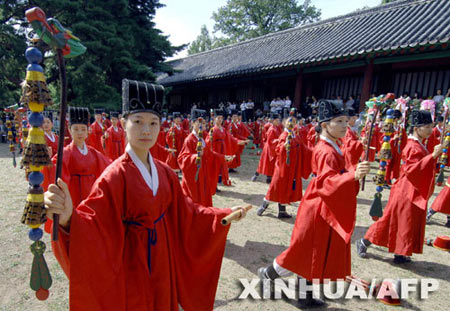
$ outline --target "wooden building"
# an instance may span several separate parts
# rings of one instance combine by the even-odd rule
[[[241,101],[251,98],[258,105],[275,97],[290,96],[295,106],[300,107],[306,97],[313,95],[317,98],[329,98],[340,95],[344,97],[360,95],[361,108],[370,95],[391,92],[400,95],[407,92],[411,95],[416,91],[424,98],[435,95],[437,88],[445,94],[450,86],[450,0],[401,0],[395,2],[271,34],[228,46],[212,50],[169,62],[177,72],[171,76],[163,75],[158,77],[158,82],[171,89],[168,99],[170,110],[188,111],[193,102],[203,102],[215,107],[222,101]]]

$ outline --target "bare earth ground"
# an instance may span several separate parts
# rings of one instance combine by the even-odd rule
[[[29,247],[31,243],[27,236],[27,227],[19,223],[26,195],[27,185],[24,176],[24,171],[13,167],[7,144],[0,144],[0,306],[0,310],[68,310],[68,282],[51,252],[48,235],[44,238],[48,248],[45,255],[54,281],[49,299],[44,302],[38,301],[29,287],[29,279],[32,257]],[[215,305],[215,310],[296,310],[294,301],[276,300],[238,300],[242,290],[238,278],[255,279],[258,267],[267,265],[288,246],[295,218],[285,221],[276,219],[276,207],[273,203],[264,217],[256,217],[256,208],[248,213],[247,218],[241,222],[232,225],[228,238]],[[415,294],[400,307],[389,307],[375,300],[327,300],[327,306],[320,310],[449,310],[450,276],[449,262],[450,254],[428,246],[424,246],[424,254],[412,256],[413,262],[402,266],[392,265],[392,256],[383,248],[371,247],[369,259],[359,259],[352,244],[352,273],[367,280],[390,278],[433,278],[439,280],[439,290],[431,294],[428,300],[419,300]],[[218,207],[228,207],[247,204],[259,205],[268,188],[263,175],[253,184],[250,179],[257,166],[259,157],[249,154],[255,151],[247,149],[243,158],[243,164],[238,170],[238,174],[231,174],[234,187],[219,187],[223,191],[214,197],[214,204]],[[358,199],[358,215],[353,241],[362,236],[372,222],[368,214],[375,188],[370,180],[364,192],[360,192]],[[439,235],[449,235],[449,229],[444,227],[445,216],[437,213],[426,229],[426,238],[434,238]],[[296,216],[297,204],[288,207],[288,211]],[[388,190],[383,191],[384,206],[388,197]],[[437,187],[431,201],[435,198],[441,188]],[[304,180],[303,189],[308,184]]]

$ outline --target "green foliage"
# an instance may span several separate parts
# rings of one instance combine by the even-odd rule
[[[201,32],[199,36],[192,42],[190,44],[187,51],[189,56],[190,55],[206,51],[212,49],[213,43],[214,38],[210,35],[206,25],[201,26]]]
[[[24,35],[20,35],[27,27],[23,12],[30,7],[39,6],[46,12],[47,16],[56,18],[76,35],[87,48],[87,52],[80,56],[66,61],[68,84],[68,100],[71,105],[94,107],[100,106],[112,109],[120,109],[121,80],[125,78],[141,80],[154,81],[156,72],[165,72],[170,73],[174,70],[163,61],[185,47],[183,46],[173,47],[160,30],[156,29],[153,19],[157,9],[163,6],[158,0],[98,0],[94,1],[74,0],[51,0],[17,1],[8,0],[0,2],[0,92],[7,95],[0,98],[0,105],[5,105],[8,101],[17,102],[20,92],[17,87],[24,76],[27,62],[23,56],[26,47]],[[45,72],[51,90],[59,90],[59,85],[56,89],[52,84],[58,84],[58,72],[54,57],[48,57],[44,62]],[[53,98],[58,103],[60,98]]]

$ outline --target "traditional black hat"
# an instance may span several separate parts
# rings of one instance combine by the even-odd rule
[[[206,119],[207,115],[206,110],[197,109],[193,109],[191,113],[191,119],[194,121],[200,118]]]
[[[356,114],[355,109],[351,108],[348,108],[347,110],[349,118],[350,117],[356,116]]]
[[[318,111],[319,123],[329,121],[334,118],[345,115],[348,115],[347,110],[343,107],[343,103],[341,102],[342,101],[321,99],[318,103],[319,113]]]
[[[102,114],[105,110],[102,108],[94,108],[94,114]]]
[[[118,118],[119,116],[119,112],[113,111],[110,113],[111,118]]]
[[[179,112],[173,112],[172,115],[174,119],[177,118],[181,118],[181,113]]]
[[[444,117],[442,115],[438,115],[440,116],[437,116],[436,121],[439,122],[443,122],[444,121]]]
[[[42,112],[44,117],[49,119],[53,122],[54,121],[53,118],[53,111],[44,111]]]
[[[411,126],[416,127],[418,127],[423,126],[428,124],[433,123],[432,118],[431,112],[424,110],[412,110],[411,115]]]
[[[393,116],[395,119],[399,119],[403,116],[402,115],[401,111],[396,109],[397,110],[394,110]]]
[[[280,114],[274,113],[273,112],[270,116],[271,119],[281,119],[281,118]]]
[[[215,109],[214,111],[214,115],[217,116],[225,116],[225,111],[221,109]]]
[[[231,110],[231,115],[238,115],[238,110],[234,109]]]
[[[84,124],[88,126],[89,124],[89,112],[88,108],[82,107],[69,107],[69,117],[70,115],[69,122],[71,124]]]
[[[134,80],[122,79],[122,99],[123,115],[125,116],[131,113],[144,112],[150,112],[155,114],[161,116],[164,93],[164,86]]]

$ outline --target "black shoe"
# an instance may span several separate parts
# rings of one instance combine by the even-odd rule
[[[216,188],[216,193],[220,193],[222,191],[220,189]]]
[[[366,258],[367,256],[367,247],[363,244],[361,239],[357,239],[355,243],[356,247],[356,249],[358,256],[362,258]]]
[[[394,255],[394,261],[393,259],[394,264],[402,264],[411,262],[411,261],[410,257],[405,256],[401,255]]]
[[[262,205],[257,209],[257,214],[258,216],[262,216],[264,212],[267,208],[269,205],[270,204],[264,201]]]
[[[229,169],[229,173],[237,173],[237,171],[235,169],[231,168]]]
[[[447,221],[445,225],[445,227],[450,228],[450,219],[447,219]]]
[[[278,207],[279,211],[278,214],[278,218],[292,218],[292,216],[286,212],[286,206],[279,204],[278,203]]]
[[[255,182],[256,181],[258,176],[257,175],[253,175],[251,179],[252,182]]]
[[[436,213],[433,209],[429,208],[427,214],[426,219],[426,223],[430,223],[431,219],[432,216]]]
[[[267,176],[266,181],[267,184],[270,184],[272,179],[272,177],[271,176]]]

